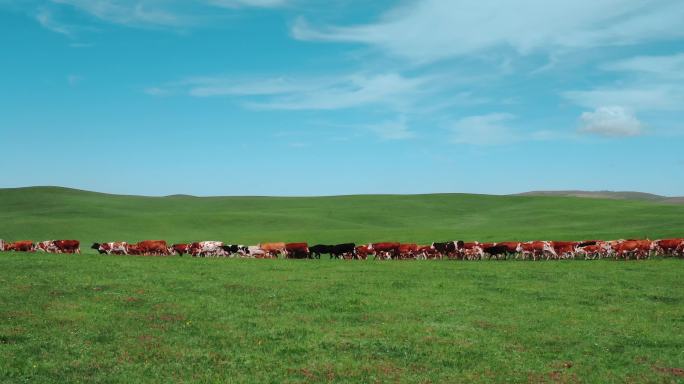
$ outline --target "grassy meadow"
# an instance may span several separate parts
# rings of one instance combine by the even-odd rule
[[[684,381],[684,260],[515,262],[392,261],[200,259],[172,257],[101,256],[88,252],[82,255],[0,253],[0,382],[86,382],[93,383],[180,382],[291,383],[322,382],[397,382],[404,383],[470,382],[667,383]],[[427,243],[441,239],[486,240],[564,239],[681,236],[684,232],[684,206],[641,201],[522,196],[445,195],[296,198],[222,197],[200,198],[181,196],[161,198],[107,195],[59,188],[0,189],[0,237],[7,240],[73,238],[85,245],[100,240],[166,239],[171,242],[209,239],[249,244],[272,240],[322,242],[397,240]]]

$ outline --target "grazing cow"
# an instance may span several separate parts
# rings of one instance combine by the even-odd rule
[[[401,259],[412,259],[416,257],[418,249],[419,248],[417,244],[412,243],[408,243],[406,244],[400,244],[398,250],[398,258]]]
[[[11,242],[5,243],[5,251],[28,252],[35,252],[35,246],[33,242],[28,240],[23,240],[25,241],[21,241]]]
[[[189,254],[189,248],[191,244],[177,243],[179,244],[173,244],[168,250],[170,255],[177,255],[182,256],[185,254]]]
[[[249,249],[247,246],[235,244],[227,244],[227,245],[220,246],[226,254],[226,255],[231,256],[235,254],[238,254],[243,257],[248,255],[249,253]]]
[[[583,246],[595,245],[595,242],[591,241],[582,242],[566,241],[551,241],[550,244],[555,253],[556,258],[565,259],[573,259],[577,252],[577,248],[582,245]]]
[[[284,242],[272,242],[270,243],[262,243],[258,245],[260,249],[261,249],[276,259],[280,254],[284,254],[286,250]]]
[[[534,261],[541,257],[545,255],[547,260],[551,258],[558,259],[558,255],[552,246],[550,242],[546,241],[531,241],[527,242],[520,242],[516,248],[516,252],[522,255],[522,258],[525,259],[530,255]]]
[[[223,256],[227,255],[223,248],[224,243],[219,241],[203,241],[199,242],[195,242],[190,244],[188,251],[188,253],[195,257],[199,256],[203,257],[212,256]]]
[[[641,258],[648,258],[650,252],[655,249],[655,242],[648,240],[618,240],[611,242],[611,245],[614,250],[616,259],[619,258],[627,259],[631,256],[635,256],[638,261]]]
[[[302,259],[310,257],[310,252],[307,243],[302,242],[300,243],[289,243],[285,244],[285,257],[287,258]]]
[[[684,239],[680,238],[676,238],[674,239],[666,239],[658,240],[654,241],[655,245],[655,253],[659,255],[663,255],[684,256]]]
[[[399,251],[400,243],[396,242],[381,242],[379,243],[373,243],[368,245],[368,250],[374,252],[376,260],[387,260],[396,257]]]
[[[48,241],[44,241],[36,244],[36,250],[45,252],[50,253],[67,253],[71,254],[78,253],[80,254],[80,245],[79,241],[75,240],[50,240]]]
[[[168,244],[163,240],[144,240],[146,241],[141,241],[135,244],[139,251],[141,255],[169,255]]]
[[[328,257],[333,258],[333,245],[330,245],[318,244],[311,247],[309,247],[312,257],[319,259],[320,259],[321,255],[324,254],[329,254],[330,256]]]
[[[128,254],[127,247],[128,249],[128,244],[125,242],[110,242],[106,243],[94,243],[90,248],[95,249],[101,254],[108,254],[123,255]]]

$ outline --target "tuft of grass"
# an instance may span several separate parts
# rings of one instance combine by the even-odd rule
[[[637,262],[591,261],[557,262],[388,262],[159,258],[116,256],[21,254],[1,254],[0,262],[0,382],[274,382],[536,382],[545,381],[620,382],[677,382],[684,366],[684,315],[681,260],[659,259]]]

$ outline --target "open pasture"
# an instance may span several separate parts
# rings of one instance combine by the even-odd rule
[[[682,260],[657,258],[646,261],[468,262],[443,261],[367,262],[335,260],[258,260],[173,257],[99,256],[87,247],[90,241],[163,238],[171,242],[214,239],[250,244],[266,240],[325,242],[393,240],[429,243],[440,239],[491,240],[563,239],[682,236],[684,207],[647,202],[553,197],[520,197],[471,195],[361,196],[317,198],[153,198],[106,195],[55,188],[0,190],[0,236],[9,239],[75,238],[82,241],[84,254],[0,253],[0,382],[318,382],[675,382],[684,380],[684,301]]]

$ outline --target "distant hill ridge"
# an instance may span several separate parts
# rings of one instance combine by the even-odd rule
[[[627,200],[637,200],[677,204],[684,204],[684,197],[668,197],[655,194],[630,191],[593,191],[571,190],[565,191],[533,191],[516,194],[514,196],[544,196],[567,197],[596,198],[610,199]]]

